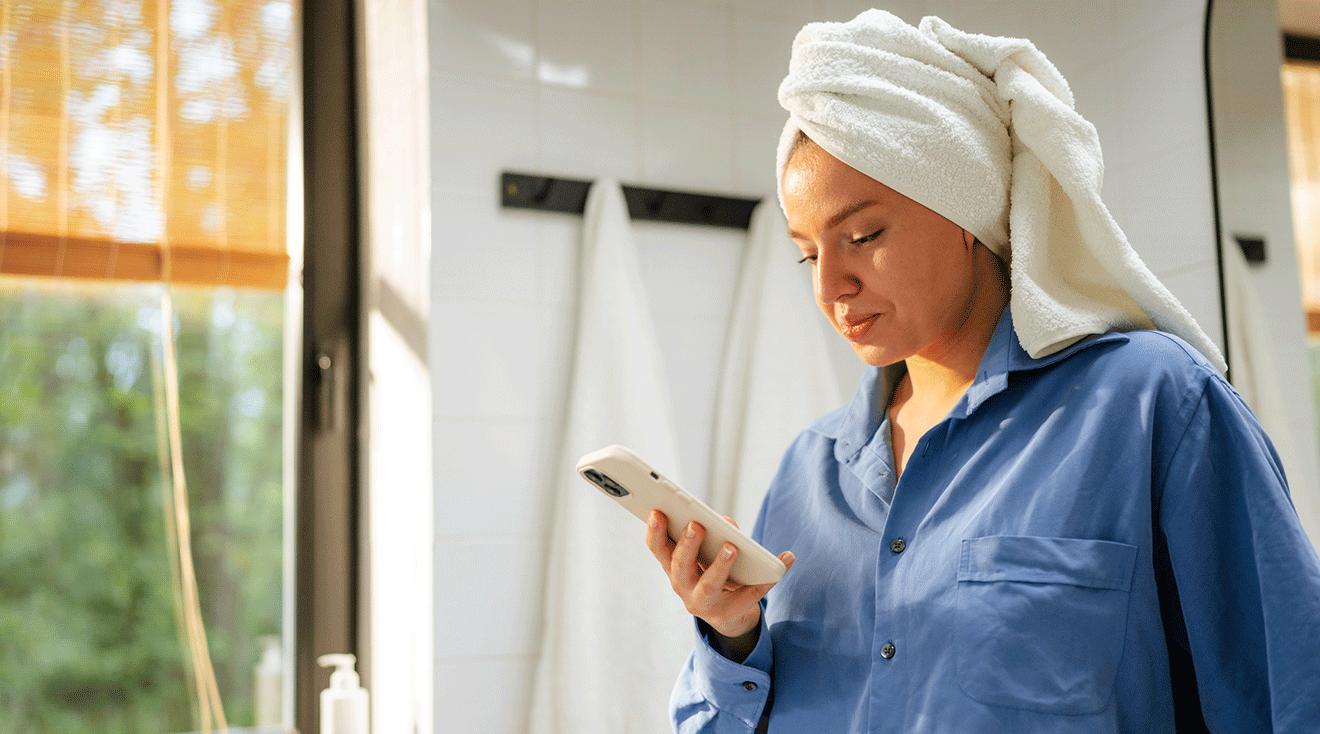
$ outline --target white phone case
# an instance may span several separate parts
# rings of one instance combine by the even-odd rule
[[[707,530],[698,555],[700,563],[709,566],[725,541],[732,543],[739,551],[730,572],[730,580],[738,584],[752,585],[777,582],[787,569],[779,559],[705,504],[660,474],[634,453],[620,445],[612,445],[582,456],[576,467],[580,475],[645,523],[652,509],[658,509],[666,515],[671,539],[677,541],[677,535],[694,519]]]

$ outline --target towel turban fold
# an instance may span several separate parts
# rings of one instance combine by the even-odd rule
[[[1073,109],[1073,97],[1063,76],[1029,40],[963,33],[937,17],[925,17],[917,28],[882,10],[868,10],[848,23],[815,23],[804,26],[794,41],[789,73],[779,88],[779,100],[790,115],[779,144],[777,169],[781,179],[798,130],[841,161],[958,224],[1010,264],[1012,317],[1020,341],[1031,357],[1045,357],[1089,334],[1153,327],[1183,337],[1222,371],[1226,368],[1219,351],[1186,310],[1142,262],[1100,199],[1104,163],[1095,129]]]

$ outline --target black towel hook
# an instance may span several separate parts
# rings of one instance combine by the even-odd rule
[[[637,220],[716,226],[744,229],[749,228],[752,211],[761,200],[757,198],[745,198],[623,185],[623,193],[632,219]],[[592,181],[552,177],[506,171],[501,174],[501,205],[505,207],[582,214]]]

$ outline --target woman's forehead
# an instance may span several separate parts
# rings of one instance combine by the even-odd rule
[[[796,215],[815,219],[823,217],[833,226],[849,216],[872,206],[887,206],[900,207],[914,202],[886,185],[852,168],[818,146],[812,144],[803,146],[786,165],[782,182],[784,203],[790,223]]]

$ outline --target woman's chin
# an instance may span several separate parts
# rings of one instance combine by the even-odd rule
[[[866,343],[850,342],[859,359],[868,365],[878,367],[885,367],[901,361],[905,358],[892,349]]]

